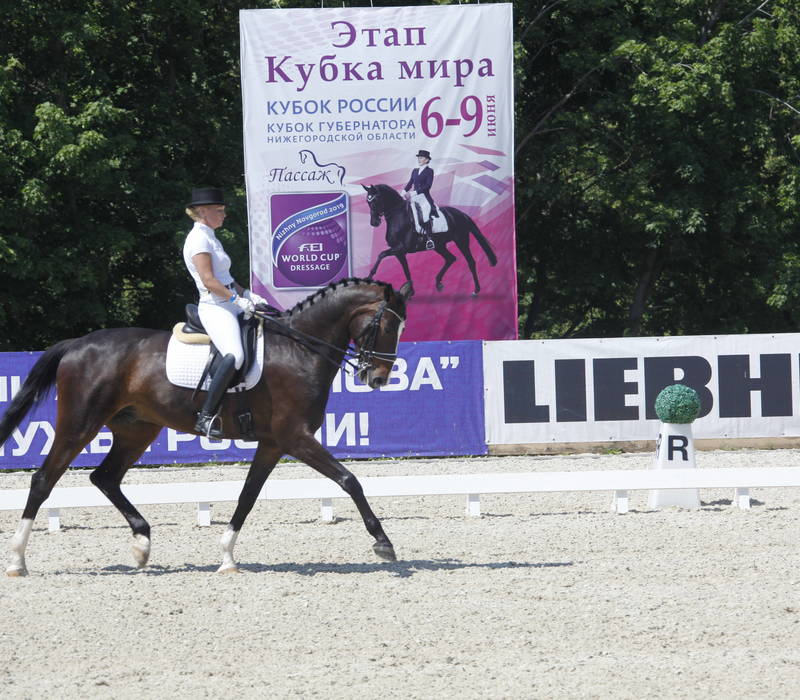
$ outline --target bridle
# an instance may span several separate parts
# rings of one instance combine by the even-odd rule
[[[382,211],[376,211],[373,207],[373,202],[380,197],[383,203],[383,199],[380,194],[368,194],[367,201],[371,214],[374,214],[377,219],[378,224],[380,224],[381,218],[384,217],[388,218],[388,216],[396,211],[401,210],[406,204],[406,202],[402,200],[394,206],[387,207],[384,202],[382,205]]]
[[[291,339],[324,358],[334,366],[339,367],[342,362],[335,362],[329,355],[328,350],[333,350],[343,355],[344,362],[357,374],[372,368],[374,359],[379,359],[393,362],[397,357],[396,348],[394,353],[386,353],[375,350],[380,326],[384,313],[388,312],[397,318],[400,323],[404,323],[406,319],[389,307],[387,301],[382,301],[375,313],[368,323],[354,340],[358,347],[350,345],[343,348],[291,327],[276,318],[274,312],[263,312],[256,309],[254,315],[263,321],[273,332]]]
[[[388,302],[384,301],[380,305],[375,314],[356,339],[358,345],[356,374],[360,373],[372,367],[375,358],[394,362],[397,357],[397,347],[394,353],[387,353],[376,351],[375,348],[382,318],[384,313],[388,312],[395,316],[401,324],[406,320],[388,306]]]

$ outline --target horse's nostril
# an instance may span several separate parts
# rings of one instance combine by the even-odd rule
[[[378,376],[373,379],[371,383],[373,389],[379,387],[386,385],[387,381],[387,377]]]

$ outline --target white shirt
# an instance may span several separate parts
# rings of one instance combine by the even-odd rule
[[[208,253],[211,257],[213,275],[224,285],[231,285],[234,280],[230,272],[231,260],[224,250],[222,245],[216,237],[214,230],[206,225],[196,221],[187,236],[183,248],[184,262],[196,284],[201,296],[210,294],[203,284],[197,269],[191,257],[199,253]]]

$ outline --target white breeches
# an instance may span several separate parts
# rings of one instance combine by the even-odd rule
[[[412,211],[414,220],[415,228],[418,233],[423,233],[423,228],[422,224],[428,221],[431,217],[431,207],[425,195],[415,193],[410,197]]]
[[[240,369],[244,360],[244,354],[242,346],[238,316],[242,310],[233,303],[228,301],[220,303],[202,301],[198,305],[198,313],[205,328],[212,341],[223,356],[230,354],[234,356],[236,369]]]

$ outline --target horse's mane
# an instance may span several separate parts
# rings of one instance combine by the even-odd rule
[[[397,192],[395,188],[390,185],[383,183],[375,184],[374,187],[384,193],[392,195],[397,199],[402,201],[402,196]]]
[[[384,292],[384,298],[388,300],[392,287],[389,283],[371,279],[351,277],[332,282],[325,287],[318,290],[299,302],[291,308],[281,313],[281,317],[288,317],[300,312],[318,302],[333,292],[343,287],[363,285],[375,285],[383,288]]]

